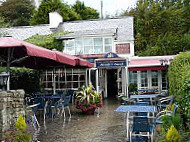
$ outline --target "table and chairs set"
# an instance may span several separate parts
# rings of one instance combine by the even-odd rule
[[[144,93],[136,95],[130,95],[130,98],[126,99],[125,104],[121,104],[115,111],[116,112],[120,112],[124,113],[125,117],[125,121],[126,129],[127,135],[126,133],[127,138],[126,140],[130,142],[145,142],[149,141],[153,142],[154,132],[155,126],[159,124],[159,126],[163,122],[160,120],[161,116],[166,115],[164,114],[171,115],[173,114],[165,111],[165,108],[173,104],[173,97],[171,96],[163,96],[159,94],[153,93],[155,94]],[[177,106],[173,107],[176,109]]]
[[[38,111],[40,116],[41,116],[41,112],[43,113],[43,117],[44,121],[48,118],[52,118],[53,119],[55,118],[63,115],[65,120],[66,116],[65,109],[68,109],[69,117],[71,118],[70,108],[69,107],[69,103],[73,102],[72,97],[73,99],[75,91],[65,91],[57,94],[43,93],[36,93],[34,94],[30,97],[26,98],[26,108],[32,111],[32,120],[31,120],[33,125],[37,125],[39,128],[40,126],[36,116],[37,111]]]

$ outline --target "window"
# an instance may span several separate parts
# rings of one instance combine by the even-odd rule
[[[148,87],[147,73],[147,71],[141,71],[141,87],[146,87],[144,88]]]
[[[97,37],[95,38],[81,38],[69,40],[65,40],[64,43],[65,52],[72,55],[89,54],[97,54],[111,52],[112,50],[112,38]]]
[[[52,90],[53,88],[53,78],[55,74],[56,91],[57,90],[73,89],[77,89],[82,86],[85,85],[85,81],[86,73],[85,69],[56,69],[56,70],[54,73],[53,70],[47,70],[42,73],[41,78],[41,85],[43,86],[45,90]]]
[[[130,71],[129,74],[129,84],[137,84],[137,71]]]
[[[94,38],[94,53],[98,53],[96,54],[100,53],[103,53],[103,45],[102,38]]]
[[[94,53],[93,46],[93,39],[91,38],[85,38],[84,41],[84,53],[86,54],[90,54]]]
[[[84,53],[83,46],[83,40],[81,39],[77,39],[79,40],[75,40],[75,54],[78,55],[83,54]]]
[[[105,38],[105,52],[108,53],[106,52],[111,52],[112,50],[112,42],[111,38]]]
[[[74,53],[75,55],[75,45],[74,40],[69,40],[65,42],[66,50],[66,52],[73,55]]]
[[[154,70],[152,70],[151,73],[152,82],[152,86],[158,86],[158,71]]]
[[[167,90],[167,75],[165,70],[162,70],[162,90]]]

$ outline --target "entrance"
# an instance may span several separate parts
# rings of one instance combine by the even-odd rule
[[[117,80],[116,82],[117,78],[117,69],[108,69],[107,72],[107,94],[108,98],[116,98],[116,96],[118,93]]]

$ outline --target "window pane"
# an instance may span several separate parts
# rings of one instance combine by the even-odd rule
[[[66,52],[72,55],[76,54],[75,53],[75,50],[73,46],[72,48],[68,48],[67,47]]]
[[[147,71],[141,71],[141,87],[147,87],[148,85],[147,75]]]
[[[91,46],[86,46],[84,47],[85,53],[86,54],[92,54],[93,52],[93,47]]]
[[[105,52],[111,52],[113,50],[111,48],[113,47],[110,46],[105,46]]]
[[[94,38],[94,46],[102,46],[103,42],[102,43],[102,38]]]
[[[94,38],[94,53],[98,54],[99,53],[103,53],[103,43],[102,38]]]
[[[105,44],[112,44],[112,39],[110,38],[105,38]]]
[[[162,90],[167,90],[167,78],[166,71],[164,70],[162,70]]]
[[[76,54],[80,55],[78,54],[83,54],[83,44],[82,40],[79,39],[75,41],[75,54],[78,55]]]
[[[84,41],[84,45],[89,45],[87,46],[91,45],[92,47],[93,43],[93,39],[91,38],[85,38]]]
[[[103,47],[101,46],[95,46],[94,49],[94,53],[98,54],[99,53],[103,53]]]
[[[137,71],[130,71],[129,74],[129,83],[132,84],[137,84]]]
[[[151,71],[152,79],[152,86],[158,86],[158,71]]]
[[[74,40],[68,40],[64,43],[66,43],[66,47],[74,47]]]

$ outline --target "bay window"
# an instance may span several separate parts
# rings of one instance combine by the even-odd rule
[[[73,55],[88,54],[98,54],[105,53],[113,51],[112,50],[113,41],[111,37],[90,37],[88,38],[80,38],[69,40],[65,40],[64,43],[64,51],[69,54]]]

